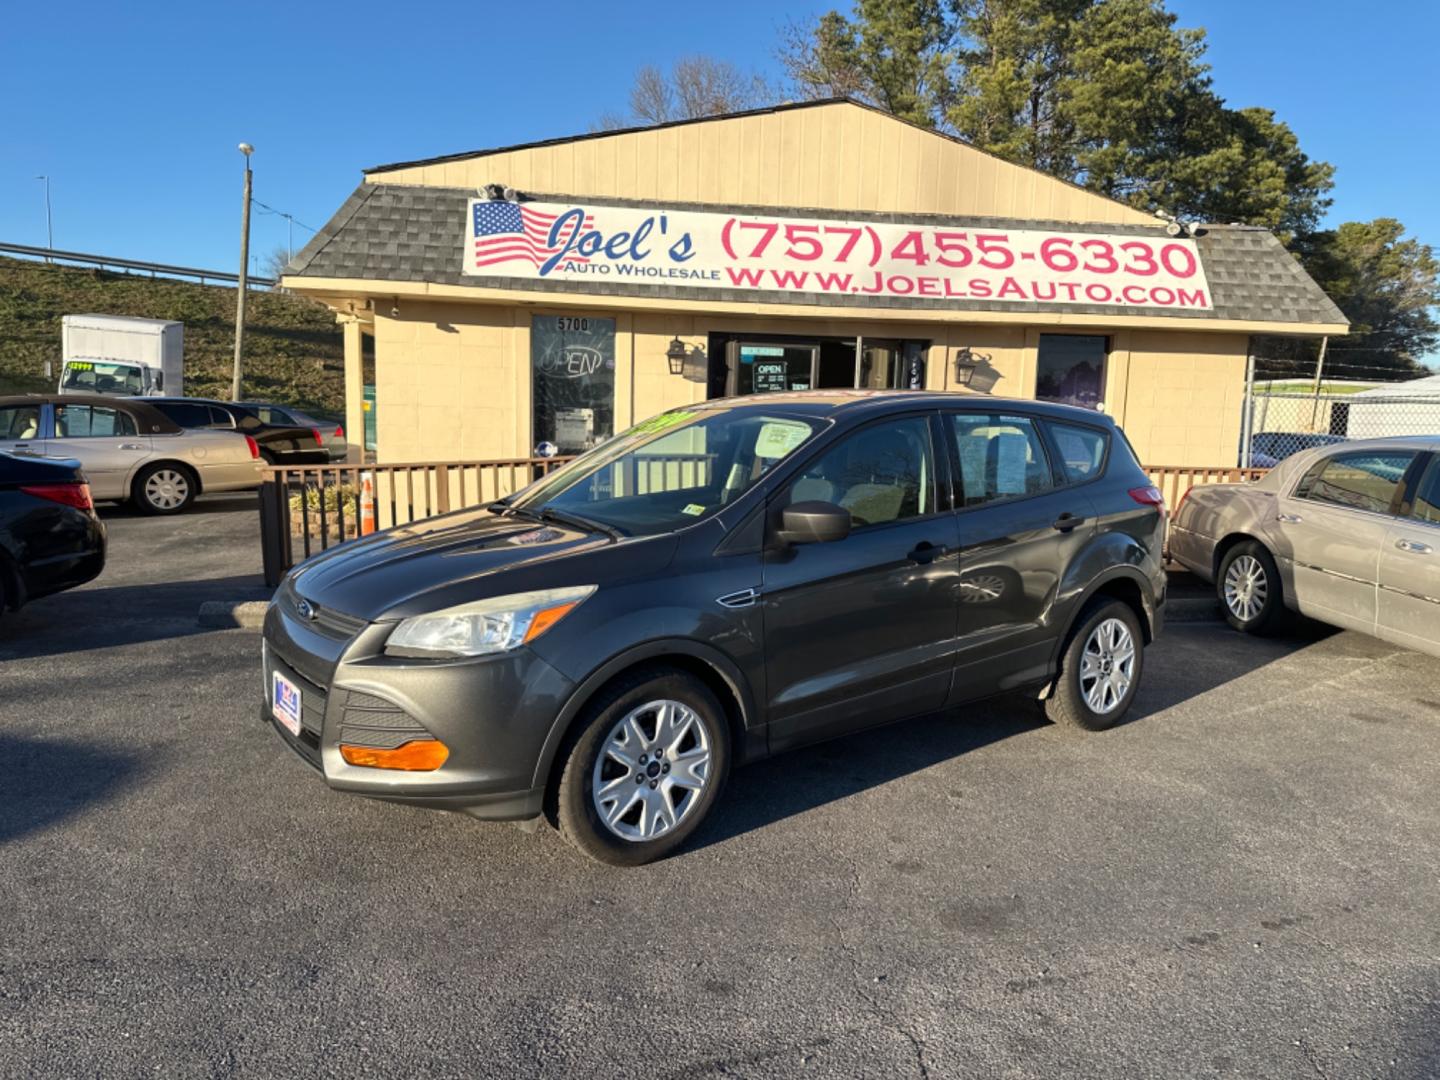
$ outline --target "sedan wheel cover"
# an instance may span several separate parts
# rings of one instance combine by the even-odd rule
[[[175,509],[185,502],[189,494],[188,478],[177,470],[163,469],[152,474],[146,481],[144,491],[147,502],[159,509]]]
[[[1232,614],[1243,621],[1249,622],[1257,617],[1264,607],[1268,594],[1268,581],[1264,568],[1256,558],[1246,553],[1234,559],[1227,570],[1223,584],[1223,595],[1225,604]]]
[[[1082,652],[1079,679],[1082,694],[1089,708],[1097,714],[1103,715],[1113,712],[1126,698],[1134,679],[1134,667],[1137,655],[1134,640],[1130,630],[1124,622],[1114,617],[1101,622],[1091,633]]]
[[[691,708],[677,701],[665,699],[643,704],[620,719],[605,737],[592,772],[592,803],[599,819],[613,835],[630,842],[652,841],[673,831],[695,810],[712,776],[712,738],[705,721]]]

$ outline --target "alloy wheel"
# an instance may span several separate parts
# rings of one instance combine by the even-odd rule
[[[1105,715],[1115,710],[1125,699],[1134,677],[1136,650],[1132,633],[1124,622],[1116,618],[1107,618],[1092,630],[1083,650],[1079,678],[1081,691],[1088,707],[1096,714]]]
[[[592,772],[592,798],[597,817],[611,833],[629,842],[652,841],[671,832],[695,810],[711,779],[712,739],[704,719],[693,709],[678,701],[666,699],[649,702],[630,711],[614,725],[603,741]]]
[[[184,505],[189,495],[189,479],[177,469],[160,469],[151,474],[145,481],[144,494],[148,504],[159,510],[172,510]]]
[[[1264,608],[1268,593],[1268,582],[1264,568],[1254,556],[1242,553],[1231,562],[1226,572],[1223,584],[1223,593],[1226,606],[1235,617],[1246,622],[1254,620]]]

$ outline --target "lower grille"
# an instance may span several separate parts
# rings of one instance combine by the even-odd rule
[[[381,697],[356,691],[338,690],[343,696],[342,723],[340,741],[345,744],[381,749],[394,749],[410,741],[433,738],[430,732],[417,720],[395,704]]]
[[[316,769],[321,769],[320,737],[323,731],[327,697],[326,692],[307,680],[276,655],[273,649],[266,647],[264,677],[266,691],[266,711],[273,726],[285,742]],[[271,714],[270,704],[273,699],[273,674],[276,670],[299,688],[301,697],[301,730],[298,736],[293,734]]]

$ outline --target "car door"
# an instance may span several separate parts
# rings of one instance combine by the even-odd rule
[[[27,402],[0,407],[0,450],[22,455],[43,456],[45,451],[45,440],[42,425],[44,418],[42,404]]]
[[[769,548],[764,561],[762,593],[771,748],[775,749],[937,709],[944,703],[951,675],[955,626],[957,570],[955,520],[935,471],[944,466],[932,413],[914,413],[873,422],[816,454],[772,501],[769,510],[772,532],[783,508],[793,502],[822,501],[843,507],[852,513],[852,530],[844,540]]]
[[[1400,517],[1390,526],[1380,550],[1377,632],[1382,638],[1440,656],[1440,455],[1425,455],[1415,468],[1420,478],[1402,502]]]
[[[79,460],[94,496],[99,499],[115,499],[129,497],[128,484],[133,471],[151,452],[150,436],[140,435],[133,417],[121,408],[99,405],[62,403],[53,405],[54,421],[52,436],[46,441],[45,453],[47,457]]]
[[[1277,555],[1292,562],[1296,605],[1303,614],[1331,623],[1373,634],[1377,617],[1377,584],[1380,553],[1394,520],[1401,494],[1401,482],[1417,455],[1409,450],[1359,450],[1329,453],[1311,464],[1293,489],[1278,496],[1274,528]]]
[[[970,699],[1045,677],[1069,606],[1059,592],[1063,571],[1095,531],[1095,510],[1082,490],[1063,483],[1063,474],[1053,467],[1038,419],[1021,410],[949,409],[944,421],[953,461],[960,542],[959,615],[956,670],[951,702]]]

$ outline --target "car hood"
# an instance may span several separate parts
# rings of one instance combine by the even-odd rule
[[[496,515],[478,507],[398,527],[338,547],[309,559],[293,572],[293,585],[302,597],[325,607],[370,621],[397,619],[491,596],[538,587],[531,574],[516,575],[515,583],[484,580],[501,572],[530,568],[542,574],[554,561],[618,545],[608,537],[559,525]],[[552,584],[571,584],[557,579]]]

